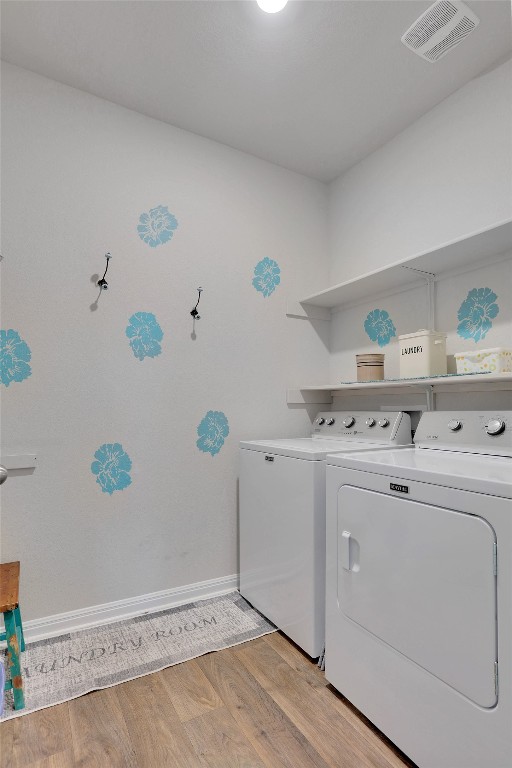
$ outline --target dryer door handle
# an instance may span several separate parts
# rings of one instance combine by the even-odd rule
[[[351,534],[349,531],[344,530],[341,535],[339,542],[339,561],[342,566],[345,570],[350,570],[350,556]]]

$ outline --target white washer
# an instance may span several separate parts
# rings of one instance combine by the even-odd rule
[[[334,451],[362,451],[411,443],[410,417],[402,412],[384,413],[325,412],[316,417],[311,437],[240,442],[240,593],[257,609],[275,624],[313,658],[323,653],[325,631],[325,456]]]
[[[458,413],[428,412],[422,416],[415,437],[416,447],[398,451],[372,452],[357,456],[329,456],[327,469],[326,678],[422,768],[510,768],[512,764],[512,413]]]

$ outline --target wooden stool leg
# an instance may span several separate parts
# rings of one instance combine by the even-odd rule
[[[15,611],[7,611],[4,614],[8,654],[7,652],[8,664],[10,669],[14,700],[14,707],[16,710],[25,708],[20,661],[18,635],[16,625]]]
[[[20,648],[21,652],[25,652],[25,644],[23,628],[20,610],[19,606],[17,606],[14,611],[15,615],[16,626],[18,631],[18,634],[20,642]]]

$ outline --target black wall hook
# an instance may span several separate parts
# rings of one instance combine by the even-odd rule
[[[105,255],[106,261],[106,265],[104,273],[101,279],[97,282],[97,286],[102,290],[107,290],[108,288],[108,283],[105,278],[106,275],[108,270],[109,264],[110,259],[112,258],[110,253],[108,251]]]
[[[198,320],[201,319],[197,309],[198,306],[201,298],[201,294],[203,290],[202,286],[197,288],[198,294],[198,298],[196,304],[190,313],[194,320]]]

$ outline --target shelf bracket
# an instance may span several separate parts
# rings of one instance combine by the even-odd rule
[[[404,265],[400,265],[403,269],[407,269],[418,274],[425,279],[427,291],[427,330],[436,330],[435,305],[435,284],[436,276],[435,274]]]
[[[323,390],[311,390],[287,389],[287,404],[302,405],[318,404],[319,405],[331,405],[333,399],[331,391]]]
[[[313,305],[303,304],[296,301],[288,300],[286,306],[286,314],[288,317],[301,318],[312,320],[317,320],[330,321],[331,317],[331,311],[329,308]]]
[[[427,411],[435,411],[435,394],[434,385],[427,385],[425,388]]]

